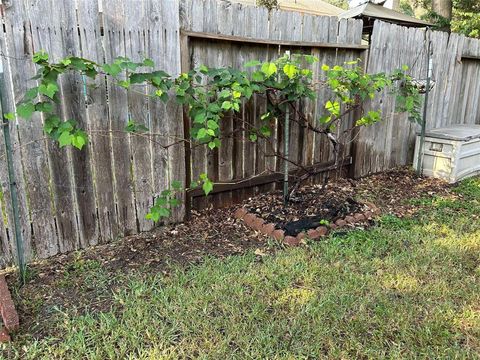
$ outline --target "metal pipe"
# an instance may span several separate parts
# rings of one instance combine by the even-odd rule
[[[430,28],[427,28],[427,34],[426,32],[427,40],[427,73],[426,86],[425,101],[423,111],[423,115],[421,127],[420,143],[418,156],[417,167],[417,175],[421,177],[422,171],[423,159],[426,128],[426,124],[428,104],[430,88],[430,84],[433,72],[433,63],[431,55],[431,49]]]
[[[4,116],[3,112],[5,101],[4,96],[4,79],[3,64],[0,60],[0,114],[3,120],[2,125],[4,138],[8,171],[10,196],[11,204],[13,215],[15,238],[16,243],[17,261],[21,282],[24,283],[25,279],[25,273],[26,267],[24,255],[23,237],[22,237],[18,199],[17,186],[13,162],[13,155],[9,125],[9,121]]]
[[[283,190],[284,204],[287,205],[288,201],[288,190],[289,184],[288,180],[289,174],[289,164],[288,160],[289,154],[289,105],[287,102],[287,106],[285,114],[284,131],[284,185]]]

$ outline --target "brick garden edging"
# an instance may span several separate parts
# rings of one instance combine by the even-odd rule
[[[372,219],[376,216],[380,215],[380,210],[374,204],[368,203],[364,204],[369,208],[366,211],[353,214],[337,220],[333,223],[326,226],[320,226],[314,229],[299,233],[296,237],[285,235],[284,230],[276,229],[274,223],[267,223],[261,218],[257,216],[253,213],[249,213],[244,207],[240,208],[235,211],[235,217],[239,220],[243,220],[246,226],[267,236],[269,236],[289,246],[297,246],[306,238],[314,240],[326,236],[330,231],[344,227],[362,223]]]
[[[7,284],[4,275],[0,275],[0,312],[3,320],[3,324],[5,328],[0,328],[0,342],[6,342],[10,341],[9,332],[17,330],[19,327],[19,318],[16,310]]]

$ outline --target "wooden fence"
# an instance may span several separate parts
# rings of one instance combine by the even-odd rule
[[[428,129],[455,124],[480,124],[480,40],[467,38],[458,34],[432,31],[431,35],[434,87],[429,97],[428,109],[426,123]],[[408,121],[405,114],[395,113],[395,98],[387,97],[379,100],[375,105],[380,105],[384,121],[367,128],[362,129],[356,142],[354,155],[356,176],[361,176],[380,171],[400,165],[412,163],[415,138],[419,126]],[[377,21],[374,26],[368,58],[368,73],[388,72],[406,65],[410,68],[409,73],[416,79],[425,80],[427,76],[427,41],[425,29],[408,28]]]
[[[15,168],[20,198],[21,223],[27,258],[44,257],[105,242],[130,234],[151,229],[153,224],[145,218],[155,193],[159,193],[173,179],[184,181],[184,148],[179,145],[166,151],[159,144],[171,141],[161,134],[170,134],[183,138],[182,108],[172,103],[162,104],[148,101],[146,96],[136,93],[148,91],[145,87],[137,87],[137,92],[126,92],[100,76],[93,85],[80,75],[66,75],[60,79],[61,96],[64,100],[60,116],[64,119],[75,118],[90,134],[90,143],[84,151],[61,148],[43,135],[41,118],[37,116],[30,121],[19,120],[16,126],[11,126],[14,150]],[[20,0],[1,7],[4,30],[1,35],[1,47],[6,87],[0,90],[5,99],[3,112],[15,111],[15,103],[21,99],[26,89],[34,85],[35,67],[32,62],[32,53],[44,49],[54,61],[69,55],[81,56],[101,63],[110,62],[116,57],[123,55],[140,62],[145,56],[154,59],[156,66],[172,74],[180,73],[179,12],[177,1],[110,1],[86,0],[46,1]],[[6,263],[15,254],[11,230],[12,214],[10,209],[4,145],[0,142],[0,181],[4,199],[0,224],[1,264]],[[144,124],[156,135],[151,139],[126,135],[123,130],[129,118]],[[183,219],[184,208],[175,213],[175,220]]]
[[[216,187],[218,192],[206,200],[195,191],[190,194],[193,200],[187,207],[221,206],[262,191],[270,190],[282,165],[281,161],[270,155],[266,141],[250,142],[244,130],[239,130],[241,137],[222,139],[222,147],[216,151],[179,145],[166,150],[161,146],[176,138],[188,137],[189,124],[180,107],[171,102],[164,104],[150,100],[138,92],[148,93],[147,87],[137,87],[136,92],[126,92],[100,76],[94,85],[81,76],[70,74],[60,80],[61,95],[64,99],[60,114],[63,119],[75,118],[89,132],[90,142],[85,150],[61,149],[44,135],[40,116],[29,121],[19,120],[11,126],[15,172],[17,176],[22,230],[27,259],[41,258],[109,241],[126,235],[149,230],[154,225],[144,218],[155,196],[174,179],[186,184],[204,171],[216,181],[226,183]],[[146,0],[138,1],[116,0],[17,0],[1,6],[4,29],[0,37],[1,57],[4,73],[4,85],[1,89],[3,112],[14,111],[25,90],[34,84],[35,67],[31,60],[33,52],[44,48],[54,61],[69,55],[82,56],[103,63],[121,55],[137,60],[148,57],[153,59],[158,69],[177,74],[200,65],[239,67],[250,59],[268,60],[282,55],[286,50],[316,55],[320,60],[313,70],[316,81],[322,78],[321,64],[338,64],[361,57],[367,59],[367,46],[361,44],[362,22],[290,12],[273,11],[214,0]],[[480,79],[479,42],[455,34],[433,33],[436,86],[430,100],[428,127],[457,122],[479,123],[478,100]],[[385,121],[359,133],[352,149],[355,173],[360,176],[411,161],[413,137],[416,127],[394,111],[394,102],[385,98],[381,105]],[[424,31],[376,22],[368,58],[368,71],[387,71],[409,64],[415,77],[425,78],[426,66]],[[15,258],[15,243],[12,228],[13,221],[5,157],[5,144],[0,136],[0,268],[10,263]],[[290,140],[292,158],[303,165],[319,168],[327,167],[332,155],[327,142],[322,137],[306,132],[298,126],[292,126]],[[241,121],[256,125],[265,107],[264,100],[258,96],[242,106]],[[322,114],[323,106],[329,95],[326,90],[320,90],[317,103],[301,102],[312,122]],[[122,132],[129,118],[145,124],[153,134],[147,138]],[[229,118],[223,125],[223,132],[235,131],[239,122]],[[274,129],[277,147],[283,147],[282,128],[280,124]],[[183,220],[186,208],[182,207],[174,213],[174,221]]]

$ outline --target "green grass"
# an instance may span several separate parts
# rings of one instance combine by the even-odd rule
[[[451,198],[434,197],[418,201],[424,209],[416,219],[400,219],[386,215],[374,229],[333,235],[326,241],[316,243],[307,248],[290,249],[259,259],[253,253],[231,257],[226,260],[206,259],[204,263],[187,269],[176,268],[169,276],[138,273],[124,275],[118,282],[124,284],[112,293],[115,305],[111,311],[81,316],[67,309],[57,312],[51,333],[57,335],[36,341],[29,335],[19,334],[15,343],[5,348],[6,357],[28,359],[171,359],[185,358],[216,359],[315,359],[322,358],[355,359],[480,359],[480,179],[463,181],[455,190],[459,197]],[[98,266],[87,263],[80,270],[91,274],[90,282],[105,281]]]

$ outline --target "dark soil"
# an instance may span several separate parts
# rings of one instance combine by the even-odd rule
[[[7,271],[7,277],[20,317],[21,327],[18,335],[31,334],[38,338],[51,335],[54,330],[49,325],[55,316],[62,316],[62,310],[75,311],[79,314],[103,311],[113,308],[112,294],[125,286],[123,273],[137,272],[141,277],[159,273],[167,275],[176,266],[186,266],[202,261],[206,256],[223,257],[242,253],[255,248],[260,262],[263,254],[276,249],[269,246],[269,239],[245,227],[242,221],[235,221],[233,214],[237,206],[245,206],[254,209],[267,219],[279,219],[279,223],[294,221],[306,216],[320,216],[329,221],[358,210],[356,202],[371,201],[383,211],[400,217],[413,215],[419,208],[408,199],[450,194],[450,185],[438,180],[418,178],[409,170],[402,169],[371,176],[357,181],[339,180],[331,183],[323,191],[320,187],[308,186],[299,190],[286,214],[278,204],[278,194],[257,196],[240,205],[228,208],[194,213],[192,219],[186,223],[174,226],[164,226],[153,231],[128,237],[112,243],[65,255],[59,255],[29,266],[30,274],[26,285],[18,287],[16,274]],[[276,211],[270,215],[265,209],[273,204]],[[296,200],[303,197],[304,203]]]
[[[296,236],[300,232],[320,226],[322,224],[328,224],[346,216],[363,210],[364,206],[353,198],[355,194],[352,187],[344,180],[338,182],[330,184],[324,187],[320,185],[305,186],[298,190],[285,207],[283,200],[282,192],[278,191],[268,194],[263,194],[251,199],[247,200],[245,206],[248,211],[256,214],[267,222],[276,224],[276,228],[284,230],[286,235]]]

